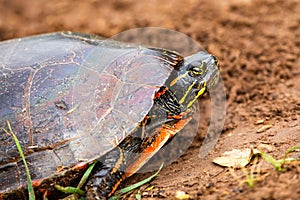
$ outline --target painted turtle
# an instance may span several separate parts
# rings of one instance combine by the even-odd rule
[[[218,81],[218,65],[215,57],[203,51],[186,58],[173,51],[127,44],[103,39],[88,35],[68,32],[60,32],[11,40],[0,43],[0,127],[6,127],[6,122],[9,121],[20,142],[26,157],[36,194],[39,199],[45,194],[51,199],[57,199],[59,194],[54,185],[76,185],[88,165],[99,159],[86,185],[87,193],[87,199],[104,199],[112,195],[122,180],[134,173],[142,166],[171,138],[190,121],[193,110],[193,103]],[[16,147],[11,136],[0,129],[0,199],[27,199],[25,170]]]

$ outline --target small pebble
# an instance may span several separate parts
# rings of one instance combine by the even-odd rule
[[[175,198],[180,200],[184,200],[189,199],[189,195],[187,194],[183,191],[178,190],[177,192],[176,190]]]
[[[259,124],[263,124],[265,120],[263,119],[259,119],[261,120],[256,121],[257,126]]]
[[[261,133],[273,127],[272,125],[265,125],[260,128],[256,130],[258,131],[255,132],[260,133]]]

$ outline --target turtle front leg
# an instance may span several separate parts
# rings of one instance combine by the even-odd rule
[[[93,170],[92,175],[88,182],[86,186],[87,194],[86,198],[89,200],[102,199],[106,199],[111,196],[115,191],[121,182],[125,177],[125,161],[123,151],[121,148],[117,147],[107,154],[102,163],[102,160],[98,162],[95,166]]]
[[[133,159],[131,154],[139,149],[142,142],[142,138],[127,136],[119,145],[110,152],[106,154],[106,156],[100,159],[93,169],[92,174],[86,186],[87,196],[87,200],[102,199],[106,199],[111,196],[112,196],[122,181],[127,177],[125,173],[126,172],[127,164],[128,159]]]

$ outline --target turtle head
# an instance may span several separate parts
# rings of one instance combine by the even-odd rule
[[[187,109],[191,107],[195,101],[207,91],[215,85],[219,78],[218,63],[216,57],[203,51],[201,51],[193,55],[185,58],[183,66],[179,68],[180,69],[174,73],[177,73],[173,77],[169,84],[171,89],[176,96],[179,103]]]

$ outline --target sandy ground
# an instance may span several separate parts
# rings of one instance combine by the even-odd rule
[[[253,189],[243,182],[247,179],[243,170],[223,168],[212,163],[213,159],[228,150],[254,147],[262,149],[276,158],[282,158],[286,149],[300,143],[300,0],[294,0],[226,0],[222,1],[214,0],[161,1],[157,0],[141,1],[126,0],[122,1],[72,0],[60,1],[34,0],[30,1],[14,0],[0,0],[0,40],[25,36],[40,33],[66,30],[96,34],[107,37],[131,28],[148,26],[169,28],[186,34],[202,44],[205,49],[214,54],[219,58],[222,73],[222,78],[225,84],[227,99],[227,114],[223,131],[215,148],[203,160],[198,158],[199,150],[208,126],[209,116],[209,109],[205,107],[209,102],[209,97],[201,101],[201,107],[206,114],[200,120],[199,133],[188,151],[175,162],[163,169],[155,180],[140,189],[143,199],[174,199],[177,191],[184,191],[192,199],[300,199],[300,162],[285,165],[287,171],[278,173],[269,163],[260,158],[256,162],[252,162],[245,168],[249,171],[254,168],[260,170],[260,174],[255,174],[256,178]],[[132,183],[150,175],[140,174],[132,177],[126,184]],[[266,125],[270,125],[268,129],[257,134],[257,130]],[[300,152],[296,150],[291,156],[299,160]],[[137,191],[124,198],[134,198]],[[264,124],[257,124],[257,120],[263,120]]]

